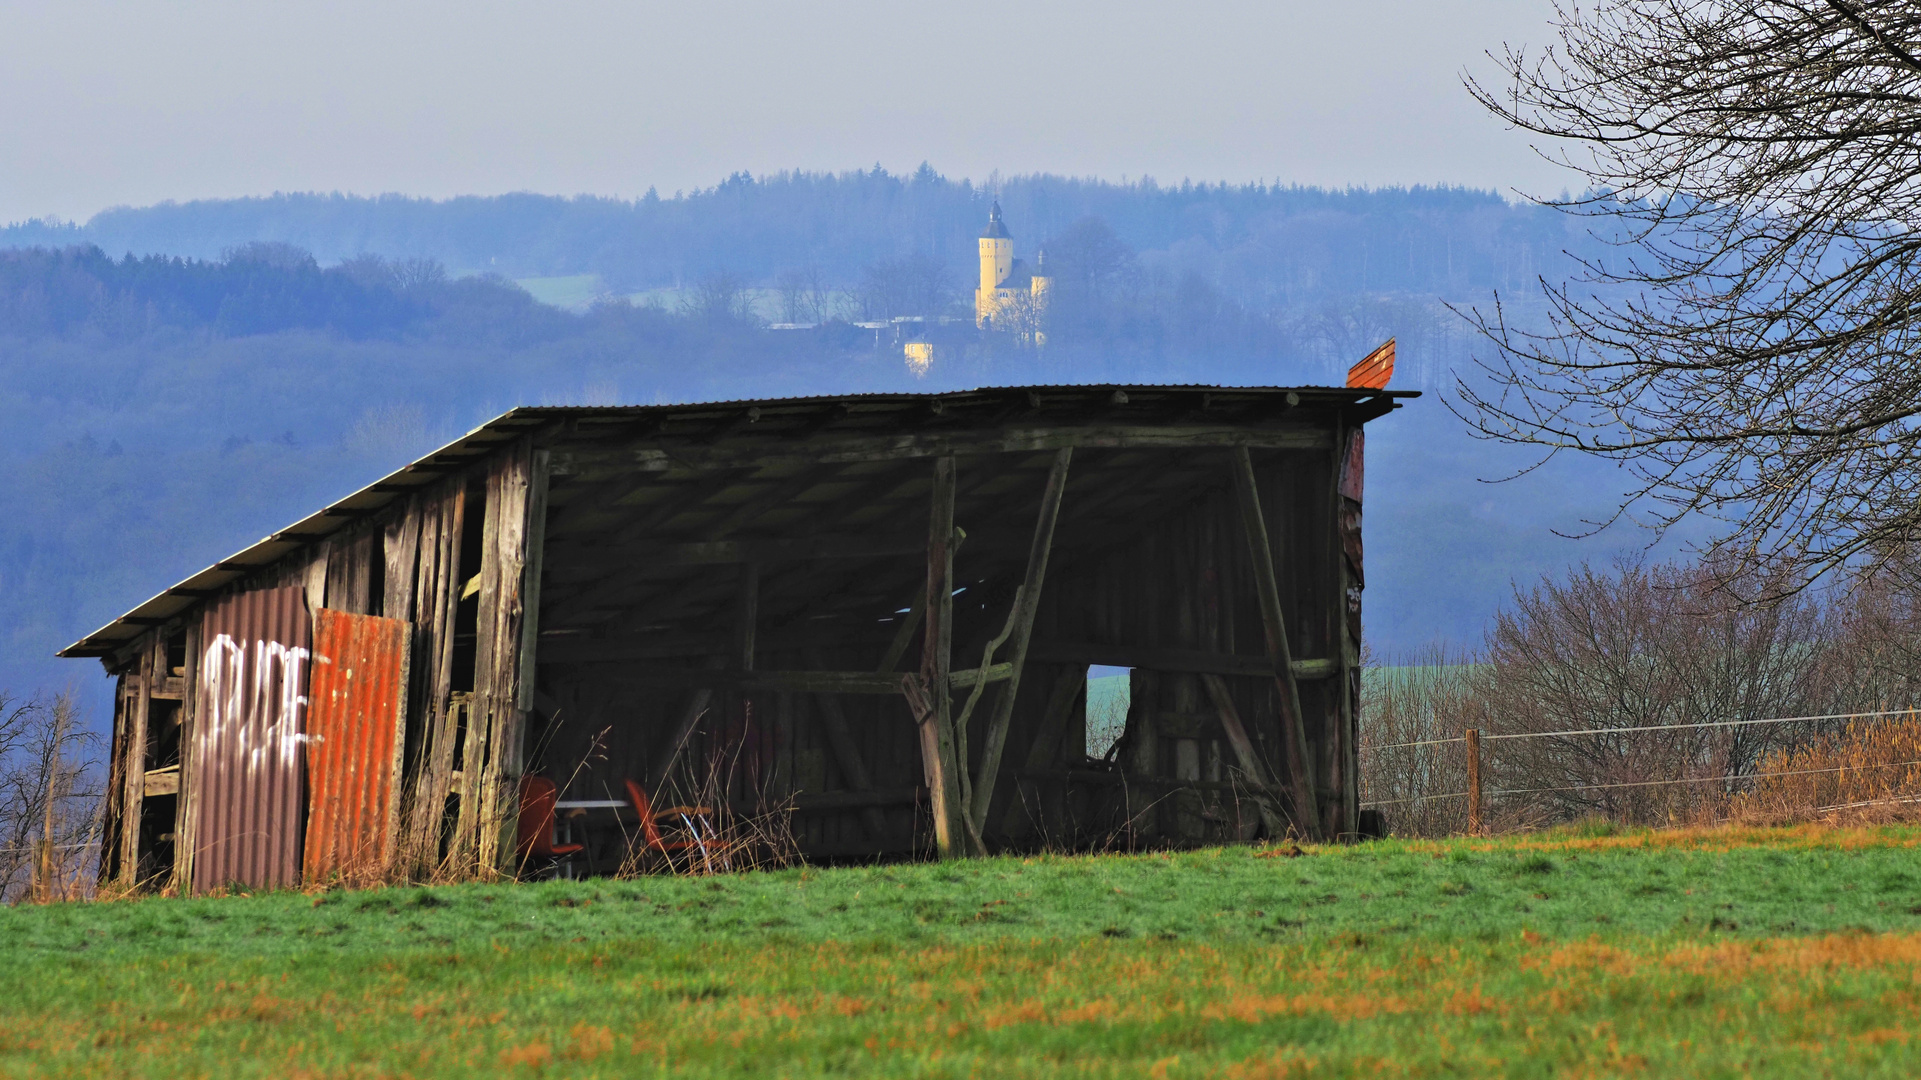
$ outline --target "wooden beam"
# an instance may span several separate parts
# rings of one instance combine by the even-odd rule
[[[1219,675],[1204,672],[1201,680],[1218,713],[1222,727],[1243,773],[1250,782],[1264,791],[1272,785],[1272,780],[1254,747],[1225,683]],[[1286,835],[1285,821],[1269,798],[1262,794],[1255,797],[1269,840],[1278,840]]]
[[[1051,641],[1035,641],[1030,647],[1029,654],[1032,659],[1043,662],[1078,663],[1149,669],[1159,671],[1273,678],[1276,671],[1272,660],[1266,656],[1253,656],[1184,649]],[[1292,660],[1292,670],[1297,681],[1324,679],[1338,674],[1338,663],[1331,659]]]
[[[869,534],[825,534],[793,540],[718,540],[682,543],[652,543],[638,540],[632,548],[589,556],[579,545],[570,545],[567,551],[556,554],[567,558],[569,572],[618,570],[639,562],[654,567],[716,565],[740,563],[880,558],[912,555],[924,550],[923,536],[873,536]]]
[[[930,793],[937,852],[943,859],[959,856],[968,849],[958,781],[958,763],[952,720],[952,698],[949,682],[951,659],[954,518],[956,462],[950,455],[934,458],[927,552],[926,619],[919,692],[905,692],[918,722],[926,785]]]
[[[1287,745],[1287,767],[1297,816],[1309,840],[1320,839],[1319,815],[1297,683],[1294,676],[1271,547],[1250,454],[1244,445],[1231,452],[1230,464],[1255,585],[1269,658],[1275,671],[1275,681],[1279,691],[1282,735]]]
[[[983,739],[981,763],[973,787],[971,804],[967,809],[975,835],[983,833],[998,779],[1002,754],[1026,659],[1073,451],[1071,447],[1057,451],[1045,486],[1030,548],[1024,581],[1017,594],[1017,608],[1013,622],[1013,640],[1010,675],[1000,689]]]
[[[606,638],[587,638],[575,635],[550,635],[543,638],[539,656],[541,665],[574,664],[632,664],[637,661],[733,654],[736,650],[735,634],[730,630],[695,633],[663,631],[642,637]],[[860,629],[871,631],[860,637],[824,633],[817,621],[812,626],[773,632],[763,630],[755,635],[759,651],[782,651],[813,647],[849,645],[878,650],[882,643],[867,625]]]
[[[605,681],[620,684],[742,692],[780,692],[891,695],[903,692],[900,673],[792,670],[756,670],[740,668],[655,668],[608,673]],[[984,680],[978,668],[948,674],[949,690],[969,689],[979,682],[992,683],[1009,679],[1014,665],[1005,662],[988,667]]]
[[[962,455],[1049,452],[1071,447],[1163,450],[1249,448],[1304,450],[1326,450],[1332,445],[1330,433],[1321,424],[1299,423],[1252,427],[1240,424],[1125,425],[1121,424],[1027,426],[1012,428],[837,438],[773,450],[765,448],[676,445],[671,448],[640,447],[611,451],[556,451],[556,466],[568,472],[584,471],[601,464],[652,472],[713,468],[751,468],[805,462],[821,464],[946,458]]]

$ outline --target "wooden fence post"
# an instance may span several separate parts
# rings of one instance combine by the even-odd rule
[[[1474,727],[1465,730],[1467,761],[1468,805],[1468,834],[1478,836],[1483,834],[1483,803],[1481,769],[1480,731]]]

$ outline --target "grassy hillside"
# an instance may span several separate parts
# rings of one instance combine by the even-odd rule
[[[0,950],[11,985],[0,1005],[0,1073],[27,1076],[634,1076],[866,1076],[1912,1075],[1921,1053],[1909,1043],[1921,1011],[1921,829],[1803,830],[1544,835],[1503,841],[1391,842],[1299,854],[1250,850],[796,871],[731,878],[450,887],[16,908],[0,914]]]

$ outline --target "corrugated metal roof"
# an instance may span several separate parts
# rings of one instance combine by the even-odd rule
[[[67,658],[108,657],[152,628],[177,617],[239,579],[345,527],[485,456],[493,448],[555,421],[620,421],[766,409],[789,410],[823,406],[885,412],[892,406],[964,404],[1016,394],[1034,398],[1103,401],[1132,394],[1215,396],[1240,400],[1293,396],[1307,406],[1360,405],[1372,399],[1418,398],[1420,392],[1338,387],[1240,387],[1192,384],[1065,384],[1037,386],[994,387],[939,393],[909,394],[867,393],[634,406],[536,406],[514,408],[426,456],[191,576],[57,653]]]

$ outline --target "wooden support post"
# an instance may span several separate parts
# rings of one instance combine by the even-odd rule
[[[1315,792],[1299,694],[1279,598],[1274,559],[1249,451],[1241,446],[1231,453],[1233,477],[1259,604],[1268,654],[1276,671],[1275,681],[1279,692],[1282,734],[1286,744],[1288,773],[1297,822],[1310,840],[1320,839],[1319,808]]]
[[[180,775],[174,827],[175,858],[173,872],[174,890],[181,896],[191,895],[201,766],[197,751],[202,720],[199,696],[199,667],[201,656],[200,624],[192,623],[185,630],[185,653],[186,665],[181,709],[180,756]],[[398,828],[390,825],[389,836],[396,835]],[[397,762],[394,776],[400,776]]]
[[[956,463],[953,457],[935,458],[927,553],[926,624],[920,679],[920,694],[905,690],[918,722],[924,773],[932,807],[936,846],[941,858],[955,857],[966,852],[965,822],[960,796],[949,677],[951,662],[953,554]]]
[[[1270,840],[1278,841],[1286,835],[1285,820],[1266,793],[1273,785],[1267,770],[1255,749],[1224,680],[1217,674],[1200,674],[1203,685],[1215,707],[1225,733],[1241,770],[1254,787],[1253,797]]]
[[[124,790],[121,801],[119,885],[130,888],[138,885],[139,841],[143,804],[146,765],[147,731],[155,668],[154,659],[155,643],[150,641],[140,654],[126,732],[126,745],[120,748],[124,763]]]
[[[1057,451],[1045,486],[1031,545],[1023,584],[1017,594],[1017,608],[1013,622],[1012,673],[1001,687],[984,738],[979,769],[973,785],[971,804],[967,809],[976,836],[984,830],[998,778],[1001,759],[1027,655],[1072,454],[1072,447]]]
[[[1484,827],[1481,769],[1480,730],[1475,728],[1465,729],[1465,738],[1467,762],[1468,834],[1475,836],[1482,836]]]
[[[909,603],[907,612],[876,669],[878,673],[890,673],[895,670],[906,651],[925,613],[926,591],[919,589]],[[957,556],[965,538],[957,535],[952,541],[950,557]]]
[[[526,552],[523,570],[521,631],[518,658],[519,663],[517,708],[524,714],[533,711],[537,686],[537,668],[540,608],[551,466],[551,450],[541,449],[533,451],[526,511]]]

